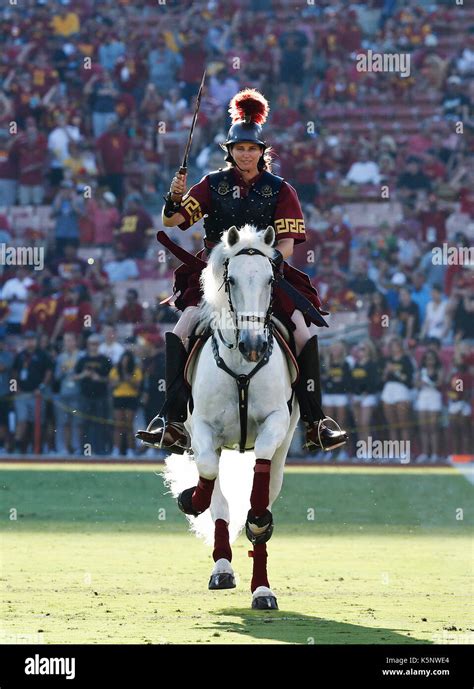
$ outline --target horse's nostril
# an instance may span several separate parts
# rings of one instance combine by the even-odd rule
[[[244,354],[246,350],[244,342],[240,341],[238,347],[239,345],[239,351],[243,354]]]
[[[263,354],[267,349],[268,344],[266,340],[265,339],[262,343],[261,348],[261,353]]]

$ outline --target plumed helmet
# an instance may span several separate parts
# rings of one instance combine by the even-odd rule
[[[268,146],[262,136],[262,126],[266,121],[269,110],[268,100],[257,90],[252,88],[246,88],[238,93],[231,99],[228,110],[230,114],[233,123],[229,130],[226,141],[221,145],[225,150],[228,145],[243,142],[253,142],[265,147]]]

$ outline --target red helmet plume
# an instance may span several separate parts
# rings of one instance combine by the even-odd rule
[[[262,125],[266,121],[269,110],[269,104],[265,97],[257,90],[253,88],[246,88],[238,93],[231,99],[228,111],[231,114],[232,124],[243,120],[247,123],[254,123]]]

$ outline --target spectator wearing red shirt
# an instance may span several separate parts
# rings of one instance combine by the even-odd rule
[[[108,289],[110,285],[109,278],[103,267],[102,259],[98,257],[92,263],[87,266],[86,277],[90,291],[93,294],[99,293],[104,294]]]
[[[27,118],[32,116],[39,117],[42,103],[40,94],[38,90],[33,88],[31,76],[28,72],[23,70],[23,68],[19,68],[15,71],[12,71],[5,81],[3,88],[13,98],[15,111],[15,121],[17,121],[20,127],[25,127]]]
[[[115,81],[119,86],[121,91],[133,94],[136,99],[142,89],[142,85],[147,76],[147,70],[145,65],[141,58],[136,55],[129,55],[125,56],[120,56],[117,60],[114,70]]]
[[[97,200],[93,199],[88,200],[86,206],[88,220],[91,226],[91,231],[92,241],[96,246],[109,247],[113,245],[113,239],[114,229],[119,224],[120,218],[120,214],[116,206],[117,200],[114,194],[109,191],[105,191]]]
[[[293,126],[293,125],[301,122],[301,117],[298,111],[290,106],[288,97],[286,93],[283,93],[278,96],[276,108],[271,119],[271,124],[275,127],[281,129],[286,130]]]
[[[337,33],[339,46],[343,47],[343,54],[349,54],[358,50],[361,46],[362,34],[360,28],[357,24],[357,16],[354,10],[350,11],[347,21],[343,19],[338,28]]]
[[[122,214],[119,226],[116,231],[116,238],[124,248],[126,255],[130,258],[143,258],[146,250],[146,243],[147,235],[153,231],[153,221],[149,214],[142,207],[142,196],[138,193],[132,193],[127,198],[125,204],[125,209]]]
[[[424,172],[430,179],[433,183],[440,182],[444,180],[446,175],[446,167],[440,159],[436,156],[436,151],[432,149],[428,149],[424,155]]]
[[[385,296],[382,292],[376,291],[371,296],[371,301],[368,310],[367,315],[369,323],[369,335],[372,340],[381,340],[387,333],[390,320],[391,311],[387,300]]]
[[[26,129],[24,133],[20,134],[13,145],[13,149],[18,158],[19,184],[19,201],[20,205],[41,205],[44,197],[44,174],[46,170],[48,153],[47,146],[47,140],[45,136],[39,132],[35,121],[32,117],[28,117],[26,123]]]
[[[82,334],[84,329],[89,328],[91,324],[86,318],[92,319],[93,315],[93,310],[88,297],[87,293],[82,285],[77,285],[72,287],[68,287],[65,296],[64,301],[60,309],[59,316],[51,338],[53,342],[60,336],[67,332],[76,334],[78,337]]]
[[[324,250],[330,254],[336,261],[337,267],[342,270],[347,271],[349,267],[351,239],[351,232],[349,228],[343,221],[343,211],[338,205],[332,208],[330,215],[330,226],[324,231],[323,236]]]
[[[304,143],[296,144],[292,147],[293,159],[293,176],[295,187],[302,202],[314,205],[317,195],[316,175],[314,161],[314,149],[313,142],[304,141]]]
[[[112,122],[106,132],[99,137],[96,143],[96,149],[97,163],[100,175],[99,180],[100,185],[109,187],[110,190],[120,202],[123,195],[123,183],[125,171],[125,166],[130,149],[130,143],[128,138],[123,132],[118,122]]]
[[[460,212],[468,215],[472,218],[474,218],[474,172],[472,168],[464,164],[461,164],[451,180],[451,186],[455,188],[459,192]]]
[[[263,40],[260,31],[257,34],[252,36],[251,42],[252,58],[245,67],[249,83],[251,83],[258,89],[260,84],[263,89],[262,85],[274,78],[275,64],[275,52],[269,46],[269,40]]]
[[[462,213],[466,213],[472,218],[474,218],[474,187],[462,187],[459,193],[460,205],[460,209]]]
[[[119,312],[118,317],[118,322],[137,324],[141,323],[143,319],[143,308],[138,301],[138,292],[134,289],[128,289],[126,295],[126,302]]]
[[[446,241],[446,222],[448,215],[448,211],[439,209],[437,198],[435,195],[430,194],[428,198],[427,202],[417,214],[417,220],[421,223],[422,229],[422,240],[432,245],[440,245]]]
[[[198,91],[205,65],[206,59],[206,52],[202,40],[196,32],[191,29],[188,34],[187,42],[181,50],[181,55],[183,59],[183,63],[180,72],[180,79],[185,82],[182,92],[182,96],[187,100],[188,104],[191,104],[192,99]]]
[[[54,290],[50,278],[43,281],[41,289],[41,295],[35,298],[29,304],[25,313],[22,325],[23,332],[28,331],[33,331],[38,334],[46,334],[49,338],[52,334],[58,317],[58,298],[52,294]]]

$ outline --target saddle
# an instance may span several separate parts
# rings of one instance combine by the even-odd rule
[[[299,380],[299,370],[296,358],[294,343],[294,339],[290,330],[278,319],[272,315],[272,321],[274,325],[273,334],[283,353],[287,364],[291,383],[293,388]],[[199,324],[192,334],[190,340],[190,349],[184,372],[184,380],[190,389],[195,365],[200,352],[205,343],[210,337],[212,333],[210,329],[200,330]]]

